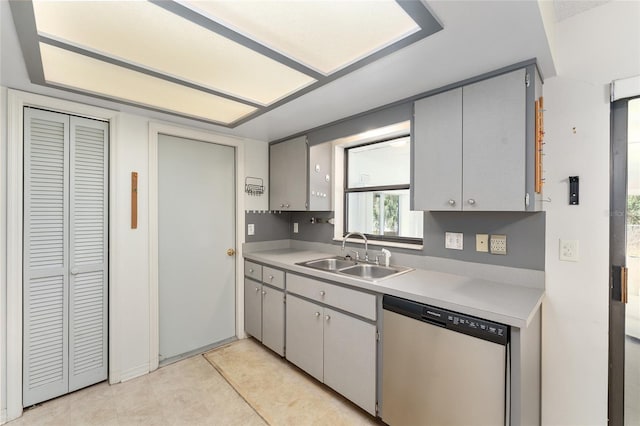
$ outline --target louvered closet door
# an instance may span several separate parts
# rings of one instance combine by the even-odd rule
[[[28,108],[25,108],[24,183],[24,274],[23,406],[28,406],[107,379],[107,234],[107,189],[108,123]]]
[[[68,388],[68,260],[67,255],[69,166],[69,119],[66,115],[26,108],[24,118],[24,223],[23,288],[24,318],[23,359],[23,405],[27,406],[66,393]]]
[[[108,209],[107,196],[107,159],[108,123],[76,117],[70,117],[71,142],[70,187],[70,230],[69,263],[70,270],[69,365],[69,391],[76,390],[107,378],[107,233],[107,215]]]

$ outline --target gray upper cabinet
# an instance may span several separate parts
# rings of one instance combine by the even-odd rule
[[[413,184],[411,188],[412,210],[460,210],[462,205],[462,87],[417,101],[414,106],[414,124],[412,141],[412,162]]]
[[[270,210],[285,210],[300,211],[307,210],[308,204],[307,193],[308,147],[306,137],[302,136],[288,141],[270,145]]]
[[[326,211],[331,210],[331,169],[332,149],[330,144],[322,144],[309,147],[306,137],[302,136],[291,140],[270,145],[270,210],[307,211]]]
[[[533,158],[527,159],[527,145],[532,138],[527,138],[527,116],[534,108],[527,108],[528,92],[533,103],[534,87],[526,87],[527,69],[520,69],[417,101],[414,106],[414,120],[412,169],[413,173],[412,192],[412,206],[414,210],[515,211],[525,211],[533,208],[533,192],[527,188],[527,161],[533,162]]]

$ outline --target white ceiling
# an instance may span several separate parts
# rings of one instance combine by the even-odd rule
[[[397,101],[436,88],[521,61],[536,58],[544,78],[555,75],[556,71],[537,0],[491,1],[476,0],[464,1],[427,1],[428,7],[445,28],[441,31],[285,104],[233,129],[193,122],[161,113],[150,111],[31,84],[23,60],[8,4],[0,0],[0,20],[1,30],[0,83],[4,86],[41,93],[185,124],[212,129],[225,133],[262,140],[274,140]]]

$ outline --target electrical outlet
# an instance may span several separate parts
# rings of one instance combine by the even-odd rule
[[[298,233],[299,231],[298,227],[298,223],[296,222],[294,222],[293,225],[293,233]]]
[[[463,250],[463,233],[445,232],[445,248],[459,250]]]
[[[488,242],[489,238],[488,234],[476,234],[476,251],[479,252],[488,252],[489,250],[489,246]]]
[[[506,255],[507,253],[507,235],[491,235],[490,240],[490,250],[491,254]]]
[[[566,240],[560,239],[559,250],[559,260],[564,261],[570,261],[575,262],[579,261],[579,244],[578,240]]]
[[[250,235],[250,236],[255,234],[255,224],[248,224],[247,234]]]

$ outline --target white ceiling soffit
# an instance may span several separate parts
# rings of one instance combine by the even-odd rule
[[[241,124],[442,29],[440,25],[420,1],[366,0],[341,2],[316,0],[290,1],[202,1],[179,2],[166,0],[138,1],[60,1],[35,0],[11,2],[11,8],[30,78],[33,83],[61,88],[230,127]]]

